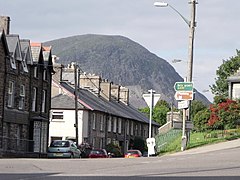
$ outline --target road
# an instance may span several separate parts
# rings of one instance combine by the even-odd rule
[[[199,148],[170,155],[158,157],[126,159],[122,158],[94,159],[0,159],[0,180],[30,180],[34,179],[41,180],[43,179],[48,180],[63,180],[67,179],[71,180],[75,179],[86,180],[109,180],[113,179],[120,180],[139,180],[162,179],[170,180],[175,179],[179,180],[198,179],[210,180],[215,179],[225,179],[229,180],[234,179],[240,179],[240,140],[238,140],[228,144],[219,144],[211,146],[207,146],[204,148]]]

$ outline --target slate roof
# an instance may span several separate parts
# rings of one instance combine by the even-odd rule
[[[73,109],[73,106],[75,109],[75,101],[74,97],[71,97],[65,94],[60,94],[56,96],[55,96],[51,99],[51,103],[52,107],[56,108],[57,109]],[[83,106],[79,103],[78,102],[78,107],[79,109],[83,109],[85,107]]]
[[[2,32],[0,32],[0,39],[4,45],[4,49],[6,54],[8,55],[9,53],[8,45],[7,44],[6,37],[4,31]]]
[[[86,89],[80,89],[79,92],[79,100],[86,105],[85,108],[102,112],[121,117],[138,121],[145,123],[149,123],[149,119],[147,117],[132,106],[131,105],[127,105],[121,102],[113,101],[109,101],[101,97],[94,94],[88,90]],[[68,103],[70,104],[70,103],[66,101],[70,99],[60,99],[60,96],[53,97],[56,101],[51,103],[53,108],[64,106]],[[74,89],[70,84],[66,82],[62,82],[61,85],[63,87],[72,94],[74,94]],[[157,125],[159,124],[153,121],[152,123],[153,125]],[[74,100],[72,97],[72,101],[74,102]],[[75,107],[73,105],[72,109]],[[59,101],[56,100],[59,98]]]
[[[33,63],[31,49],[30,44],[30,40],[25,39],[21,39],[20,42],[21,49],[22,53],[22,57],[23,57],[27,64],[31,64]],[[27,57],[28,56],[30,57]]]
[[[17,50],[17,48],[21,48],[17,46],[19,45],[20,47],[19,40],[19,35],[13,34],[8,34],[7,36],[6,34],[6,38],[8,46],[8,47],[10,54],[14,55],[14,54]],[[22,59],[17,59],[20,60]]]

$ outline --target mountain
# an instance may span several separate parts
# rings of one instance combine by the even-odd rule
[[[173,101],[175,92],[173,87],[174,87],[175,82],[183,81],[183,79],[167,61],[155,55],[139,44],[125,37],[121,36],[99,35],[87,34],[89,35],[81,35],[58,39],[46,42],[43,44],[52,46],[53,53],[59,57],[59,63],[66,65],[72,62],[76,62],[82,70],[88,73],[97,74],[106,79],[115,83],[129,88],[130,92],[130,103],[137,108],[147,106],[142,98],[142,93],[147,93],[149,89],[154,89],[156,92],[161,94],[161,99],[167,100],[169,102]],[[210,103],[206,97],[196,91],[195,96],[196,99],[200,100],[206,104]]]

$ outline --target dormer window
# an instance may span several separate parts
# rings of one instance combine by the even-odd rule
[[[12,69],[16,69],[16,65],[14,57],[10,57],[10,61],[11,67]]]
[[[22,61],[22,64],[21,62],[24,72],[28,72],[28,69],[25,61]]]

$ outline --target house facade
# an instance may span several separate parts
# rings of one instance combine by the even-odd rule
[[[120,146],[123,152],[130,148],[135,137],[140,137],[145,140],[148,136],[149,124],[149,119],[129,104],[129,92],[127,88],[109,82],[96,75],[86,74],[78,75],[79,79],[78,84],[80,84],[77,93],[77,106],[76,106],[74,78],[74,65],[72,64],[66,68],[62,68],[60,81],[53,78],[54,80],[52,84],[52,104],[50,122],[49,141],[57,139],[75,139],[77,130],[78,136],[78,144],[85,143],[89,143],[95,148],[105,148],[107,144],[112,143]],[[158,128],[158,124],[153,121],[152,135],[156,135]],[[76,122],[76,109],[78,118]],[[58,64],[56,67],[61,67]],[[56,73],[59,70],[55,70]]]
[[[0,21],[1,29],[0,27],[1,37],[0,56],[1,70],[0,75],[2,80],[0,85],[1,127],[0,131],[1,137],[0,151],[1,155],[5,157],[11,156],[22,157],[35,153],[39,156],[42,154],[46,154],[47,143],[48,139],[48,124],[51,93],[51,84],[52,66],[44,65],[46,64],[43,58],[34,59],[33,46],[31,46],[30,40],[20,39],[19,35],[9,33],[10,19],[9,17],[1,16]],[[41,121],[46,120],[46,132],[42,123],[40,129],[35,128],[33,122],[37,121]],[[50,49],[44,50],[42,44],[39,52],[39,56],[46,50],[50,55]],[[42,135],[40,142],[36,135],[37,133]],[[51,59],[50,56],[46,61],[51,64]],[[40,67],[38,71],[34,71],[36,66]],[[38,73],[38,79],[34,76],[36,72]],[[42,148],[37,149],[40,145]],[[45,73],[44,69],[47,69]]]
[[[240,99],[240,68],[235,74],[229,77],[228,77],[227,81],[228,79],[229,94],[229,98],[234,100],[239,99]]]

